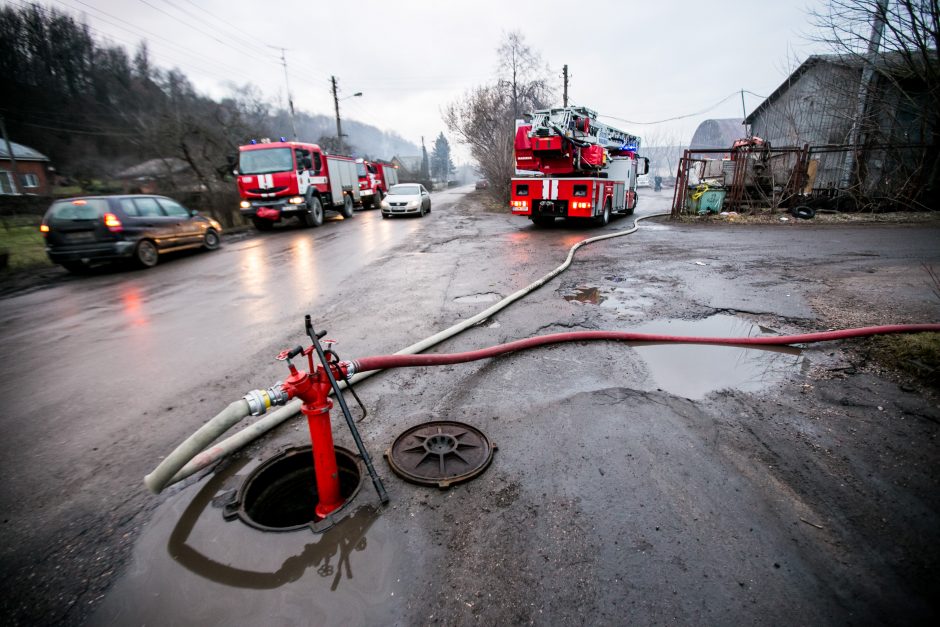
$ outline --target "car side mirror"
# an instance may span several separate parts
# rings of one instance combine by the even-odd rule
[[[235,176],[237,176],[239,175],[239,171],[237,168],[232,170],[232,174]]]

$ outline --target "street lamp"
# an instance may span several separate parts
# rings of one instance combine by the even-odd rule
[[[336,116],[337,136],[340,154],[344,153],[345,149],[341,125],[341,119],[339,109],[339,104],[340,100],[345,100],[350,98],[363,96],[362,92],[357,92],[350,96],[345,97],[341,99],[338,96],[338,90],[336,77],[331,75],[332,92],[333,93]]]

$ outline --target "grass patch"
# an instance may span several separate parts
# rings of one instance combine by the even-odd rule
[[[0,251],[8,253],[8,262],[3,271],[8,272],[29,268],[48,266],[52,265],[45,252],[45,245],[44,240],[38,229],[40,217],[21,217],[4,219],[0,231]]]
[[[871,357],[881,365],[910,375],[932,388],[940,390],[940,339],[940,333],[918,333],[916,334],[889,335],[873,338],[871,348]]]

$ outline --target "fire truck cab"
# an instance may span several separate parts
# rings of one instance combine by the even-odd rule
[[[336,211],[346,219],[353,218],[354,206],[360,199],[356,162],[350,157],[328,155],[315,144],[283,141],[276,142],[266,140],[256,141],[240,147],[238,166],[236,170],[238,190],[241,197],[240,213],[250,219],[259,230],[269,230],[276,223],[288,218],[297,218],[303,226],[321,226],[326,211]]]
[[[389,187],[398,183],[397,167],[391,163],[380,161],[368,161],[360,158],[356,160],[359,182],[359,188],[363,207],[369,205],[373,208],[379,208],[382,200],[387,193]]]

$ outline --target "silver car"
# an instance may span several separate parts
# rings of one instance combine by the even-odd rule
[[[394,215],[424,215],[431,212],[431,202],[429,193],[422,184],[409,183],[393,185],[389,188],[386,196],[381,202],[382,218],[388,218]]]

